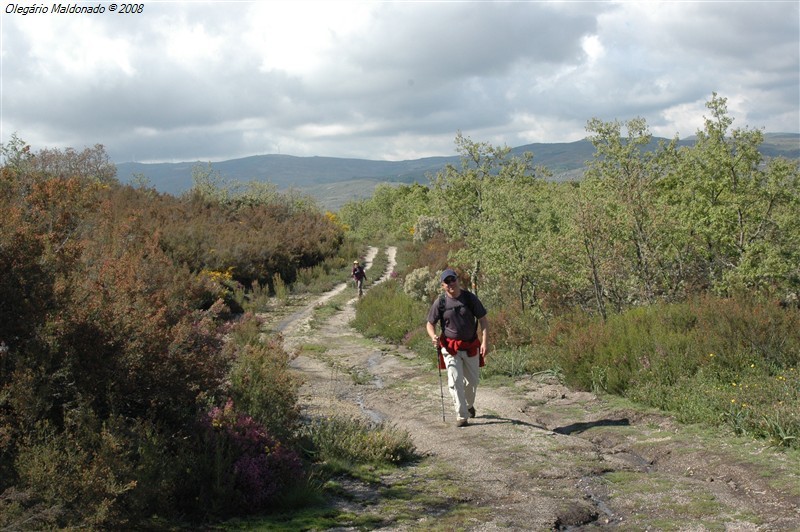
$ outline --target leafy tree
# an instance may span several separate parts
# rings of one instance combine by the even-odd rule
[[[520,161],[526,168],[516,168],[513,172],[502,172],[484,189],[484,225],[477,251],[484,262],[486,273],[504,279],[513,280],[520,308],[524,313],[527,303],[536,304],[542,269],[543,244],[547,221],[543,182],[527,173],[528,167],[524,161]]]
[[[594,241],[584,243],[595,285],[595,297],[610,297],[618,308],[633,302],[653,302],[656,298],[675,291],[676,285],[670,275],[674,253],[674,234],[673,213],[662,200],[659,186],[670,165],[674,164],[676,140],[654,148],[651,135],[644,120],[638,117],[623,123],[591,120],[587,126],[591,141],[596,148],[595,159],[588,165],[582,188],[592,205],[583,204],[581,211],[582,222],[595,226],[583,228],[583,236]],[[595,209],[596,221],[589,218],[589,211]],[[602,261],[607,268],[597,268]],[[622,135],[623,126],[627,132],[627,137]],[[602,290],[597,284],[603,283]]]
[[[339,212],[340,219],[350,228],[352,234],[357,238],[371,240],[390,238],[394,240],[410,239],[420,215],[429,215],[432,211],[428,187],[415,183],[410,185],[398,185],[382,184],[376,187],[372,197],[349,202],[342,206]]]
[[[574,231],[570,233],[576,238],[584,256],[593,291],[593,297],[598,313],[605,319],[607,318],[606,301],[605,273],[608,261],[603,248],[609,241],[609,236],[606,232],[608,227],[604,222],[601,208],[594,200],[594,195],[590,192],[590,183],[582,183],[574,192],[572,205],[573,211]]]
[[[704,129],[698,132],[694,147],[682,149],[679,164],[669,177],[669,200],[676,206],[682,229],[693,237],[693,257],[697,262],[696,283],[724,293],[740,288],[779,288],[797,291],[798,238],[797,207],[800,196],[800,174],[797,163],[778,158],[765,164],[759,149],[764,137],[760,130],[740,129],[729,130],[734,120],[728,114],[726,100],[714,93],[707,106],[711,113],[705,120]]]
[[[63,150],[45,148],[36,153],[32,161],[34,170],[53,176],[76,177],[81,179],[97,181],[106,184],[116,182],[116,167],[111,161],[102,144],[96,144],[79,152],[72,148],[67,148]]]
[[[18,171],[22,171],[27,169],[27,165],[31,163],[33,159],[33,154],[30,146],[25,143],[16,133],[13,133],[10,140],[4,144],[0,144],[0,154],[3,158],[3,164],[4,168],[11,169]]]
[[[511,157],[509,147],[495,147],[488,143],[475,142],[459,133],[455,141],[457,150],[461,157],[460,167],[448,165],[434,177],[432,188],[436,215],[441,218],[443,227],[452,240],[463,240],[465,246],[456,258],[470,265],[469,273],[473,283],[473,290],[477,290],[477,284],[482,272],[482,262],[486,251],[485,240],[494,229],[491,225],[491,221],[500,219],[491,215],[489,210],[497,205],[486,205],[487,195],[494,179],[500,174],[504,180],[526,179],[532,172],[532,157],[529,153],[522,157]]]

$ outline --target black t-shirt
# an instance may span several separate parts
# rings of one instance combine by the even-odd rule
[[[469,341],[475,338],[477,334],[477,327],[476,320],[485,316],[487,312],[477,296],[462,288],[458,298],[453,298],[445,295],[444,326],[444,335],[449,338]],[[439,303],[438,296],[428,311],[427,321],[435,325],[440,322]]]

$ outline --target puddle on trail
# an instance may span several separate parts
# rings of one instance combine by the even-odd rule
[[[359,393],[356,402],[359,407],[364,414],[373,422],[377,424],[383,423],[387,419],[384,415],[376,411],[367,408],[364,403],[363,393]]]
[[[369,357],[367,361],[367,368],[371,369],[378,365],[382,356],[382,353],[378,352]],[[384,385],[382,380],[378,375],[373,375],[373,384],[376,388],[381,389]]]

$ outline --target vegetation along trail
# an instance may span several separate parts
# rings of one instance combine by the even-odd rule
[[[439,377],[433,363],[404,348],[365,338],[348,325],[354,316],[356,298],[342,299],[355,291],[345,283],[279,324],[287,348],[297,353],[292,366],[304,378],[300,402],[306,416],[351,415],[389,424],[410,433],[420,459],[383,475],[378,483],[342,479],[342,494],[331,502],[342,512],[373,515],[374,528],[400,530],[579,530],[610,528],[629,530],[800,530],[800,478],[796,458],[759,442],[708,432],[699,427],[683,425],[662,414],[643,410],[617,400],[565,388],[554,374],[547,373],[509,381],[486,381],[479,387],[475,417],[466,428],[457,428],[445,382],[443,414]],[[322,319],[313,318],[313,309],[335,297],[344,300]],[[369,268],[379,250],[372,248],[364,261]],[[394,249],[387,252],[389,273],[394,267]],[[379,277],[368,270],[370,280]]]

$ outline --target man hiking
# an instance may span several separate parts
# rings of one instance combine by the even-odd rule
[[[364,268],[360,265],[358,260],[354,260],[353,266],[351,275],[355,282],[356,286],[358,290],[358,295],[360,298],[363,294],[363,283],[366,278],[366,274]]]
[[[445,269],[440,278],[443,293],[430,307],[427,317],[427,331],[439,355],[439,369],[447,369],[448,385],[456,413],[456,427],[468,426],[468,418],[476,417],[474,405],[481,368],[485,362],[485,357],[488,351],[488,326],[487,311],[476,295],[465,289],[460,288],[457,274],[451,269]],[[436,323],[440,323],[441,336],[436,335]],[[478,325],[480,325],[480,338],[478,334]]]

